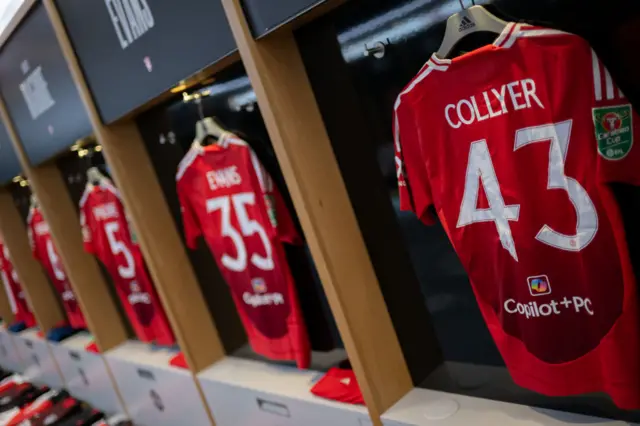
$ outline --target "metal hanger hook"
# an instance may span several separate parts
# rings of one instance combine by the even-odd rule
[[[462,10],[465,10],[466,8],[464,4],[463,0],[459,0],[460,5]]]
[[[202,100],[201,96],[197,95],[195,96],[197,96],[195,100],[196,104],[197,104],[200,120],[202,120],[205,118],[203,109]]]

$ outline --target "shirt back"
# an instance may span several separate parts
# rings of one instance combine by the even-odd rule
[[[40,210],[36,208],[31,208],[27,220],[28,231],[29,239],[33,255],[43,267],[47,275],[53,284],[56,291],[60,297],[70,325],[75,328],[86,328],[87,324],[79,305],[52,239],[49,227]]]
[[[204,147],[195,144],[182,161],[177,177],[177,189],[181,204],[187,245],[195,249],[197,236],[203,234],[230,289],[251,344],[256,352],[273,359],[295,359],[304,369],[308,365],[310,348],[293,281],[281,242],[298,243],[300,239],[282,199],[271,179],[247,144],[234,136],[226,135],[215,145]]]
[[[105,179],[98,185],[88,184],[80,203],[80,216],[85,250],[90,253],[96,255],[106,268],[113,280],[119,297],[136,334],[139,339],[146,342],[155,342],[161,345],[171,345],[176,342],[168,320],[146,269],[139,247],[133,240],[123,205],[116,188]]]
[[[607,390],[620,406],[638,406],[638,385],[627,378],[638,372],[638,342],[626,343],[630,335],[636,336],[636,288],[624,238],[624,231],[617,205],[607,185],[610,181],[640,184],[640,149],[633,147],[634,129],[638,128],[637,116],[589,45],[579,37],[559,31],[510,23],[495,43],[452,60],[431,59],[398,98],[395,117],[396,157],[402,209],[414,211],[426,224],[433,221],[428,208],[433,206],[467,271],[486,322],[516,382],[543,393],[557,395]],[[602,363],[619,363],[627,367],[607,367]]]

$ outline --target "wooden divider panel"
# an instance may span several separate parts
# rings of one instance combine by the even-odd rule
[[[77,212],[60,171],[55,164],[48,163],[35,168],[31,166],[3,101],[0,101],[0,117],[4,122],[17,154],[34,193],[38,198],[41,210],[49,226],[51,234],[81,308],[100,351],[106,351],[124,342],[128,337],[125,325],[105,280],[94,257],[84,251],[81,229]],[[28,242],[26,230],[10,195],[0,193],[0,230],[3,234],[14,259],[15,266],[31,302],[40,326],[46,329],[65,318],[62,309],[52,286],[46,279],[42,270],[33,257]]]
[[[90,118],[97,141],[101,144],[115,182],[118,187],[137,235],[147,264],[180,346],[192,371],[196,373],[209,366],[224,356],[224,350],[211,315],[204,300],[198,283],[175,225],[139,132],[134,121],[127,120],[106,126],[102,123],[59,13],[53,0],[44,0],[45,5],[66,59]]]
[[[297,46],[291,31],[279,31],[258,41],[253,40],[239,0],[222,0],[245,67],[250,79],[280,164],[299,216],[333,313],[365,398],[371,417],[375,424],[380,425],[380,415],[414,387],[383,298],[323,122]]]
[[[15,317],[11,307],[11,303],[9,301],[9,296],[6,290],[7,288],[1,277],[0,282],[4,290],[0,290],[0,316],[4,322],[5,325],[9,325],[14,321]]]

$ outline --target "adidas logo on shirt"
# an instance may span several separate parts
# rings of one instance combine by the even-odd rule
[[[462,32],[472,28],[476,26],[476,24],[468,17],[466,16],[462,18],[462,19],[458,29],[459,32]]]
[[[340,383],[346,386],[349,386],[351,383],[351,378],[345,378],[340,380]]]

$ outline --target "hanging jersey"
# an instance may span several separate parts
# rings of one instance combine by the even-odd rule
[[[176,342],[166,315],[147,271],[138,245],[134,242],[124,208],[116,188],[106,179],[96,186],[88,184],[80,202],[80,214],[85,250],[97,256],[111,276],[128,317],[138,338],[145,342],[155,342],[161,345],[171,345]]]
[[[72,328],[87,328],[87,324],[78,302],[68,279],[62,263],[52,239],[48,225],[39,209],[32,207],[29,212],[27,222],[29,239],[33,255],[43,267],[57,292],[60,296],[70,324]]]
[[[636,283],[628,254],[620,211],[607,184],[614,181],[640,185],[640,148],[633,146],[640,124],[632,108],[588,44],[578,36],[543,28],[510,23],[495,43],[449,61],[433,57],[397,99],[395,111],[395,144],[401,208],[415,212],[426,224],[433,221],[429,208],[433,206],[470,278],[481,312],[516,383],[549,396],[606,391],[621,408],[640,408],[640,355]]]
[[[278,360],[296,360],[299,368],[307,368],[310,360],[310,347],[306,330],[299,306],[294,282],[287,263],[282,243],[298,244],[300,240],[281,196],[254,153],[247,144],[231,134],[222,136],[218,144],[206,147],[194,144],[181,163],[177,176],[177,190],[181,205],[187,245],[195,249],[197,237],[203,234],[229,287],[253,349],[261,355]]]
[[[35,327],[36,323],[35,318],[27,302],[25,294],[21,286],[17,273],[14,269],[8,249],[1,240],[0,243],[0,276],[4,285],[5,290],[15,322],[24,322],[27,328]]]

